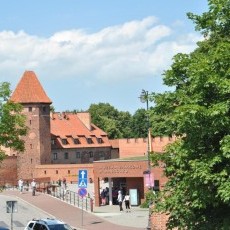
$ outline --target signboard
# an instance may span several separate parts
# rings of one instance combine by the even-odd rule
[[[135,206],[139,205],[139,194],[137,189],[129,189],[130,199],[130,205]]]
[[[6,212],[9,213],[16,213],[18,211],[17,208],[17,201],[6,201]]]
[[[87,194],[87,190],[84,188],[80,188],[78,191],[78,195],[82,197],[86,196]]]
[[[78,177],[78,187],[81,188],[87,188],[87,181],[88,175],[87,170],[79,170]]]
[[[145,186],[149,188],[154,187],[154,179],[152,173],[148,173],[144,174],[144,180]]]

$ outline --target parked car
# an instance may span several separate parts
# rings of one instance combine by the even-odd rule
[[[48,218],[44,218],[42,219],[34,219],[28,222],[27,227],[26,225],[25,230],[75,230],[72,228],[67,224],[62,221],[56,219]]]
[[[0,230],[10,230],[10,229],[6,227],[1,227],[0,225]]]

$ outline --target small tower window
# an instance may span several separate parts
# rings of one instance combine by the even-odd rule
[[[32,112],[32,107],[29,107],[28,110],[30,112]]]

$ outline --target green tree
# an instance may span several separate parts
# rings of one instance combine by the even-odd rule
[[[178,137],[177,141],[168,146],[164,154],[153,154],[152,158],[156,165],[159,161],[166,163],[165,174],[168,177],[168,181],[156,200],[156,204],[153,210],[155,212],[160,212],[169,213],[168,229],[178,228],[179,229],[208,229],[213,230],[230,229],[230,107],[230,0],[209,0],[209,10],[200,16],[189,13],[188,17],[196,23],[196,29],[200,31],[206,38],[197,44],[198,47],[190,54],[177,54],[174,58],[170,69],[164,73],[164,83],[169,86],[175,89],[171,92],[167,92],[160,94],[153,94],[153,98],[155,105],[151,118],[157,122],[152,123],[155,134],[160,135],[175,135]]]
[[[131,115],[127,112],[121,112],[116,109],[108,103],[100,103],[98,104],[91,104],[89,109],[88,110],[90,113],[92,118],[92,122],[106,132],[111,139],[120,138],[126,138],[132,135],[129,133],[131,132],[130,127]]]
[[[148,123],[146,111],[145,109],[138,109],[134,114],[132,117],[131,125],[132,129],[133,137],[138,138],[145,138],[147,137],[148,127]]]
[[[10,93],[11,93],[10,88],[10,84],[6,82],[2,82],[4,83],[0,83],[0,162],[5,158],[5,154],[3,150],[2,151],[1,146],[3,147],[10,148],[17,151],[23,151],[24,149],[24,141],[20,138],[26,134],[27,129],[25,125],[25,117],[21,114],[22,108],[23,107],[19,104],[14,103],[11,101],[9,101]]]
[[[120,111],[118,116],[117,119],[117,129],[120,130],[122,138],[131,138],[133,136],[132,133],[132,129],[131,125],[132,117],[130,113],[128,112],[126,112]]]

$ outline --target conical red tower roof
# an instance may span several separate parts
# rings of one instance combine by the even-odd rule
[[[10,99],[11,100],[18,103],[47,103],[51,104],[52,102],[45,92],[37,77],[33,71],[25,71],[22,77],[12,95]]]

